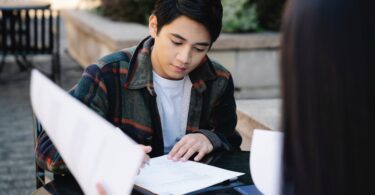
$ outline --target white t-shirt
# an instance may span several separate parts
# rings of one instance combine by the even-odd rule
[[[180,80],[170,80],[160,77],[157,73],[153,71],[153,82],[155,91],[157,95],[157,105],[161,121],[163,138],[164,144],[164,153],[168,153],[173,147],[175,143],[179,140],[185,135],[187,123],[188,111],[189,107],[192,84],[190,78],[187,76]]]

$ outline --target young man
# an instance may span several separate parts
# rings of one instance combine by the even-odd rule
[[[96,63],[86,68],[81,79],[70,93],[75,97],[119,128],[143,147],[145,152],[152,157],[168,154],[170,159],[184,161],[194,157],[194,161],[199,161],[207,154],[215,150],[231,150],[239,148],[241,139],[235,128],[237,120],[233,81],[231,75],[225,68],[209,59],[206,54],[221,32],[222,6],[220,0],[157,0],[153,14],[149,17],[149,32],[151,36],[146,38],[137,46],[110,54],[102,58]],[[54,172],[63,172],[67,170],[46,134],[42,131],[38,137],[37,156],[39,165]]]

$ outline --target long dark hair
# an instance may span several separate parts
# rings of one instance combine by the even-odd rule
[[[375,7],[360,0],[291,0],[288,5],[284,14],[281,62],[282,90],[283,98],[283,128],[285,132],[284,157],[284,193],[300,195],[317,194],[375,194],[375,186],[373,182],[374,172],[375,163],[371,159],[375,149],[375,85]]]

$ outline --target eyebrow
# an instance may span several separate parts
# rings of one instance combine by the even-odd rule
[[[170,33],[171,35],[177,38],[181,39],[185,41],[187,41],[185,38],[178,34],[172,33]],[[207,42],[198,42],[196,43],[193,44],[195,45],[207,46],[211,45]]]

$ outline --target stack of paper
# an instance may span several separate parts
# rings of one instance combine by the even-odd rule
[[[167,155],[150,159],[150,164],[141,170],[141,173],[136,178],[135,184],[140,187],[157,194],[184,194],[198,190],[221,182],[235,178],[244,174],[238,172],[230,171],[205,164],[192,161],[180,162],[181,161],[176,162],[167,159]]]

